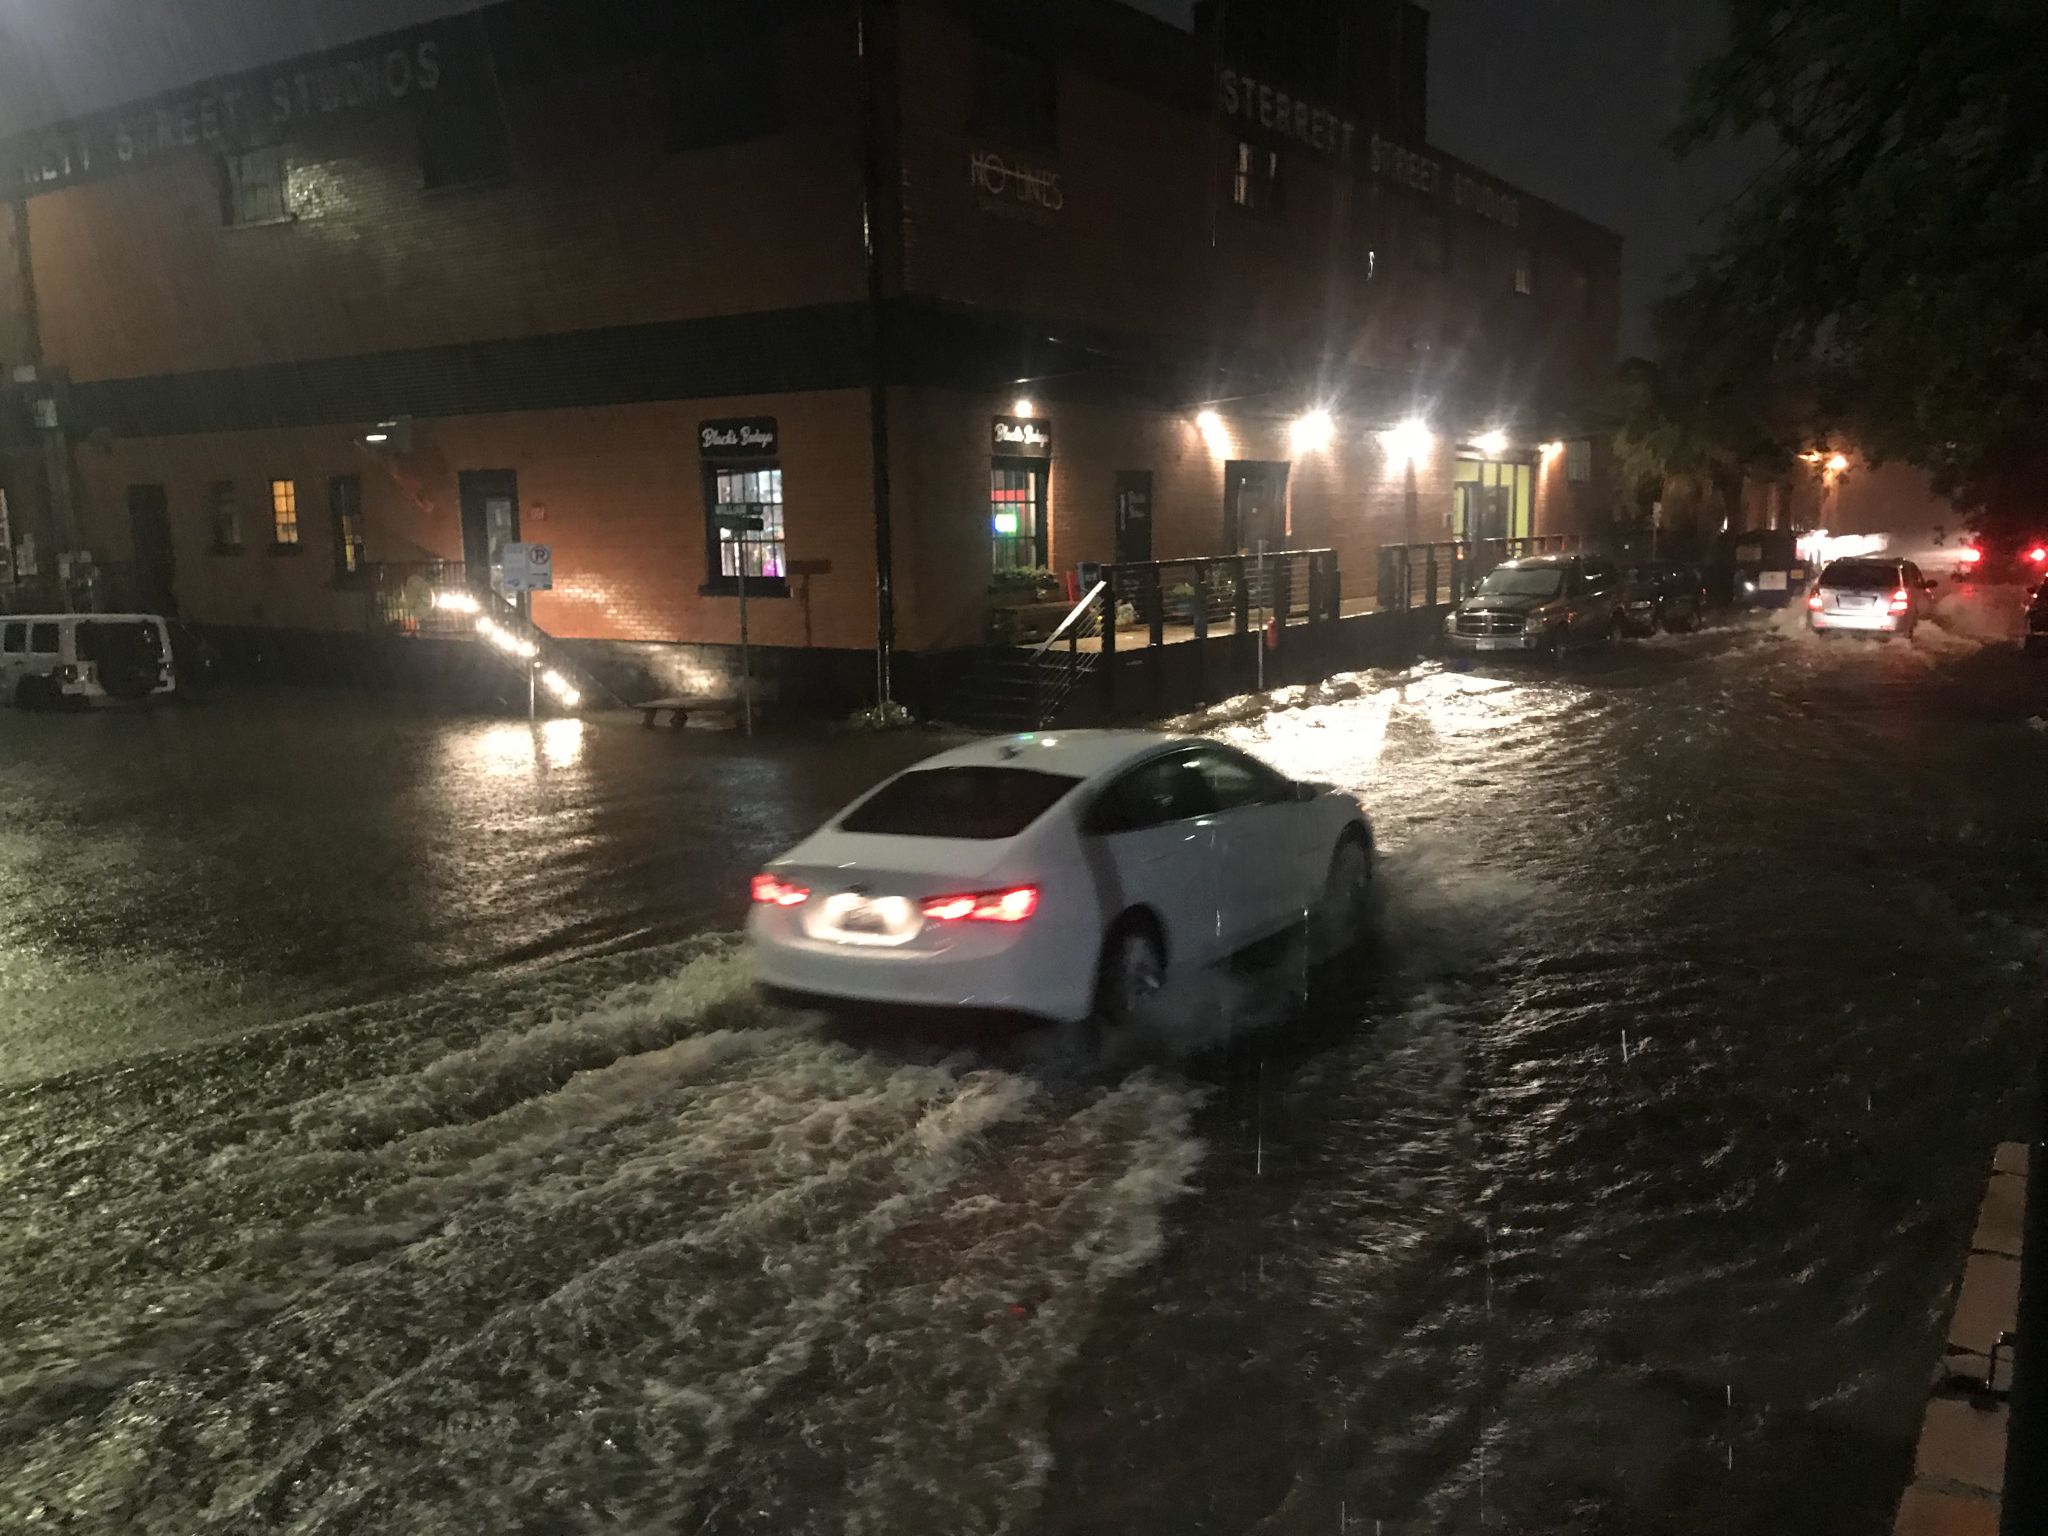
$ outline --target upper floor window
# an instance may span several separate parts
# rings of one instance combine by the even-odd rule
[[[1428,272],[1441,272],[1448,269],[1450,250],[1445,223],[1441,215],[1433,210],[1425,210],[1414,218],[1412,254],[1416,268]]]
[[[1534,254],[1528,247],[1521,247],[1516,251],[1513,279],[1514,292],[1521,295],[1529,295],[1533,294],[1534,278]]]
[[[1282,202],[1281,157],[1279,151],[1240,140],[1235,145],[1232,180],[1232,201],[1237,206],[1254,212],[1279,213]]]
[[[217,481],[211,486],[210,505],[210,529],[213,549],[217,551],[239,551],[242,544],[235,487],[232,481]]]
[[[977,44],[974,63],[972,125],[977,132],[1017,147],[1047,149],[1054,147],[1057,135],[1057,72],[1051,58],[1018,52],[987,42]]]
[[[274,546],[282,548],[297,548],[299,541],[298,515],[295,480],[281,478],[270,481]]]
[[[341,577],[359,575],[365,566],[365,541],[360,477],[352,475],[331,477],[329,485],[329,507],[335,548],[336,574]]]
[[[1575,483],[1585,483],[1591,480],[1592,446],[1590,440],[1580,439],[1570,441],[1567,445],[1566,464],[1568,481]]]
[[[232,227],[278,222],[291,217],[285,147],[270,146],[220,156],[220,187],[222,224]]]
[[[782,127],[778,38],[772,28],[670,54],[666,64],[669,83],[669,140],[671,149],[705,148],[757,138],[777,131]]]
[[[430,190],[492,181],[504,177],[509,165],[509,137],[495,90],[451,91],[443,90],[420,96],[414,107],[422,185]]]

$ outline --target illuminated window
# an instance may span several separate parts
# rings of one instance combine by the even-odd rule
[[[360,477],[349,475],[330,478],[329,499],[335,550],[337,576],[351,576],[361,573],[365,564],[365,545],[361,498]]]
[[[766,593],[786,591],[787,570],[782,470],[774,460],[763,460],[748,464],[707,466],[712,516],[709,520],[712,586],[716,591],[734,588],[743,568],[751,592]],[[760,528],[744,526],[758,518]]]
[[[1254,212],[1277,213],[1281,205],[1281,163],[1279,151],[1240,140],[1236,143],[1232,179],[1232,201],[1237,206]]]
[[[1585,483],[1591,480],[1592,443],[1582,439],[1569,442],[1567,446],[1567,479],[1574,483]]]
[[[233,481],[217,481],[211,488],[209,503],[210,525],[213,549],[218,552],[238,551],[242,548],[237,500]]]
[[[271,146],[220,157],[220,188],[222,224],[232,227],[278,222],[291,218],[285,150],[282,146]]]
[[[991,469],[990,514],[993,570],[1000,571],[1037,568],[1046,565],[1045,526],[1043,499],[1045,478],[1043,469],[998,463]]]
[[[295,549],[299,543],[298,515],[295,482],[290,479],[273,479],[270,483],[274,547]]]
[[[1529,295],[1533,293],[1533,253],[1527,248],[1522,248],[1517,251],[1513,282],[1514,290],[1519,295]]]

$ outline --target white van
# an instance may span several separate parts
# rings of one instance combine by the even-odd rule
[[[45,614],[41,615],[0,615],[0,698],[20,708],[81,707],[95,702],[139,700],[175,691],[170,630],[161,616],[141,614]]]

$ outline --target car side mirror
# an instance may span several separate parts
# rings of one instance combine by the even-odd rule
[[[1294,781],[1293,786],[1293,799],[1299,803],[1305,803],[1316,799],[1321,792],[1314,784],[1298,781]]]

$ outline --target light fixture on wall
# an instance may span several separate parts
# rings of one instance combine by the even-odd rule
[[[1323,407],[1315,407],[1295,418],[1290,427],[1290,440],[1296,452],[1317,452],[1327,448],[1335,436],[1335,421],[1330,411]]]
[[[1194,422],[1206,445],[1215,457],[1228,458],[1232,456],[1234,445],[1229,431],[1222,415],[1213,408],[1204,408],[1195,415]]]
[[[1496,428],[1487,431],[1474,438],[1474,444],[1479,450],[1490,458],[1497,457],[1506,452],[1509,445],[1509,438],[1504,430]]]
[[[1565,444],[1560,441],[1553,440],[1542,443],[1540,449],[1542,458],[1547,461],[1554,459],[1565,451]]]
[[[1418,417],[1412,417],[1380,433],[1380,442],[1392,466],[1397,467],[1426,458],[1434,445],[1434,435],[1426,421]]]
[[[1012,414],[1017,417],[1028,419],[1035,415],[1035,403],[1030,397],[1018,397],[1012,403]]]
[[[1850,465],[1850,461],[1844,453],[1836,452],[1827,459],[1825,467],[1829,471],[1836,474],[1846,471]]]

